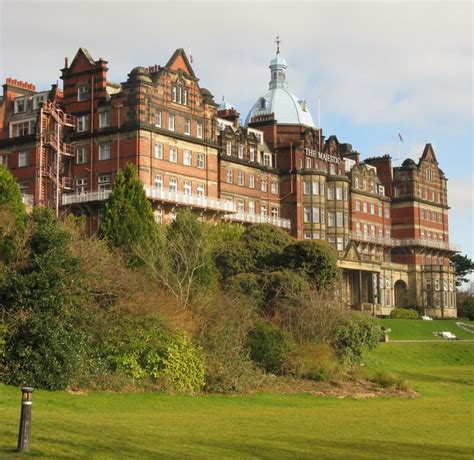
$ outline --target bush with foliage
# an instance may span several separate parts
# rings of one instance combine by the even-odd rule
[[[293,352],[289,360],[288,371],[297,378],[301,378],[316,381],[327,381],[337,377],[339,369],[339,363],[333,349],[327,344],[319,344],[308,342],[298,346]]]
[[[260,270],[265,269],[271,269],[279,266],[279,258],[284,248],[295,240],[283,230],[270,224],[256,224],[246,228],[242,236],[242,241],[244,242],[252,257],[256,268]]]
[[[311,240],[306,240],[302,241],[295,241],[284,248],[281,257],[281,264],[287,268],[296,271],[307,278],[319,288],[328,287],[336,280],[338,275],[337,262],[337,256],[335,251],[330,245],[323,241]]]
[[[474,321],[474,297],[472,296],[464,296],[466,297],[459,299],[457,307],[458,317],[468,318],[470,321]]]
[[[390,318],[395,319],[418,319],[419,317],[418,312],[415,310],[411,308],[404,308],[398,307],[393,309],[390,313]]]
[[[286,363],[292,350],[291,343],[283,331],[276,326],[259,321],[254,326],[249,332],[248,337],[248,344],[250,356],[253,362],[262,368],[267,372],[275,374],[280,374],[284,371]]]
[[[103,357],[109,364],[111,370],[120,372],[138,380],[148,378],[160,383],[166,388],[176,391],[194,393],[200,390],[204,384],[204,364],[201,351],[193,345],[183,333],[173,332],[161,321],[151,318],[138,317],[134,318],[122,317],[119,323],[114,325],[106,332],[103,344],[98,345],[103,348]]]
[[[31,310],[43,313],[48,311],[60,316],[77,302],[77,289],[80,281],[77,277],[78,260],[70,254],[68,247],[70,236],[66,229],[56,218],[50,209],[44,208],[35,208],[32,214],[27,242],[29,252],[23,263],[6,268],[3,279],[0,283],[0,302],[4,307],[7,314],[12,315],[21,311]]]
[[[261,275],[253,273],[241,273],[227,278],[223,284],[223,288],[228,292],[239,297],[244,297],[248,300],[258,309],[262,309],[265,301],[264,285],[263,284]]]
[[[266,273],[263,279],[263,288],[265,305],[262,311],[267,314],[276,314],[283,304],[291,308],[302,302],[309,297],[311,289],[305,277],[291,270],[281,270]]]
[[[51,312],[39,312],[26,319],[18,321],[10,325],[6,338],[4,358],[5,382],[16,385],[27,385],[52,390],[59,390],[64,389],[72,383],[81,371],[82,363],[90,352],[85,335],[81,332],[76,330],[72,321],[58,316]]]
[[[231,276],[253,271],[255,268],[254,262],[251,254],[244,242],[240,241],[236,241],[232,242],[227,242],[222,244],[216,248],[214,257],[216,266],[224,279]]]
[[[342,319],[335,331],[332,344],[337,355],[343,364],[349,367],[353,367],[359,364],[361,360],[363,352],[372,350],[377,346],[380,341],[382,334],[382,330],[376,319],[363,313],[347,313]]]

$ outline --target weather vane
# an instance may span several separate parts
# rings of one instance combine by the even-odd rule
[[[277,54],[279,54],[280,50],[279,51],[280,42],[281,44],[279,33],[276,38],[275,42],[277,45]]]

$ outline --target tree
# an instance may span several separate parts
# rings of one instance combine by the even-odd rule
[[[0,284],[0,304],[13,316],[22,311],[44,312],[48,311],[58,315],[63,315],[70,305],[75,304],[75,295],[78,282],[76,278],[78,264],[78,260],[69,253],[69,234],[50,209],[46,208],[35,208],[32,213],[26,245],[29,250],[27,257],[16,266],[10,266],[6,268],[3,280]]]
[[[235,241],[231,242],[223,243],[215,250],[215,263],[224,278],[247,272],[253,271],[255,267],[253,259],[251,254],[244,242],[240,241]]]
[[[217,272],[212,257],[213,243],[210,236],[209,224],[199,221],[194,213],[187,207],[178,213],[176,218],[154,241],[149,240],[147,245],[136,245],[134,249],[137,256],[152,275],[156,279],[177,299],[183,308],[189,307],[193,295],[211,290],[217,285]]]
[[[23,203],[21,193],[17,183],[12,175],[4,166],[0,165],[0,261],[7,263],[13,260],[17,251],[18,240],[25,227],[27,215],[25,207]]]
[[[292,237],[288,235],[285,231],[270,224],[256,224],[247,228],[242,235],[242,239],[253,257],[255,265],[258,269],[262,269],[273,268],[279,266],[279,257],[285,247],[294,241]]]
[[[155,239],[157,235],[157,225],[154,218],[151,206],[145,194],[142,183],[139,178],[135,165],[129,164],[117,173],[112,191],[106,203],[105,210],[105,215],[99,230],[100,236],[108,241],[111,246],[121,249],[129,260],[129,264],[134,267],[138,262],[133,249],[136,245],[147,244]]]
[[[474,271],[474,263],[471,259],[467,257],[467,255],[456,254],[451,257],[451,265],[455,268],[456,281],[456,285],[459,286],[469,281],[468,275]]]
[[[282,264],[285,267],[299,272],[305,276],[319,288],[327,287],[336,280],[338,274],[337,265],[337,255],[333,248],[323,241],[307,240],[303,241],[297,241],[285,247],[281,256]]]
[[[26,210],[23,202],[21,193],[17,183],[13,176],[4,166],[0,165],[0,208],[5,207],[12,213],[15,218],[17,226],[24,227],[26,223]]]

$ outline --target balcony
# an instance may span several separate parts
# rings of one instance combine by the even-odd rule
[[[386,246],[395,246],[399,247],[408,246],[413,246],[430,247],[430,248],[446,250],[453,252],[460,252],[461,249],[459,245],[452,244],[448,242],[435,240],[423,239],[412,239],[406,238],[402,239],[398,239],[386,237],[373,237],[366,233],[358,232],[351,232],[350,235],[352,240]]]
[[[235,213],[235,205],[231,202],[216,198],[210,198],[204,195],[200,196],[179,192],[172,191],[150,186],[144,186],[145,192],[148,199],[159,201],[166,202],[199,208],[231,213]]]
[[[112,190],[101,190],[92,192],[88,191],[84,192],[78,192],[74,194],[66,194],[62,195],[62,205],[67,205],[79,203],[84,203],[98,201],[102,201],[106,200],[109,196]]]
[[[257,214],[253,214],[242,212],[237,213],[226,216],[226,220],[238,221],[248,223],[262,223],[269,224],[287,229],[291,229],[291,220],[282,218]]]
[[[382,237],[372,236],[367,233],[359,232],[350,232],[350,236],[352,240],[362,242],[370,243],[385,246],[397,246],[397,241],[390,237]]]
[[[397,246],[417,246],[428,247],[436,249],[440,249],[447,250],[453,252],[460,252],[461,250],[460,245],[452,244],[448,242],[444,241],[433,240],[425,239],[399,239]]]

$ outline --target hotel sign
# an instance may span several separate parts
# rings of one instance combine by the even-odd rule
[[[341,163],[341,159],[335,156],[328,154],[329,153],[318,152],[315,150],[309,148],[305,148],[304,151],[305,155],[313,158],[318,159],[331,163],[338,165]]]

